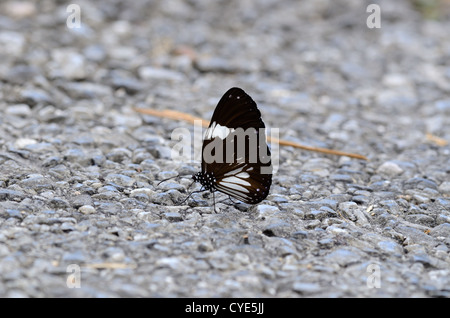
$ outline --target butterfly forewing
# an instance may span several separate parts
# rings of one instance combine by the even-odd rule
[[[256,204],[267,197],[272,179],[271,154],[266,142],[265,126],[261,118],[261,114],[252,98],[239,88],[232,88],[223,95],[214,112],[209,126],[205,133],[202,149],[202,171],[193,179],[202,183],[206,190],[222,192],[247,203]]]
[[[252,98],[241,89],[236,87],[228,90],[223,96],[216,107],[216,108],[211,119],[210,127],[214,123],[218,123],[229,128],[241,128],[246,129],[251,127],[256,128],[264,128],[265,126],[261,118],[261,114]]]

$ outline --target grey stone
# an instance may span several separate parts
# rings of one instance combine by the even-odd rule
[[[268,205],[261,204],[256,207],[256,211],[259,218],[269,218],[279,212],[279,210],[277,207]]]
[[[291,231],[291,225],[286,222],[280,221],[282,222],[273,222],[271,221],[269,225],[265,227],[265,228],[262,233],[267,236],[272,237],[270,236],[282,237],[286,237],[290,235]]]
[[[8,200],[20,201],[26,197],[25,193],[18,191],[6,189],[0,189],[0,201],[7,200]]]
[[[407,220],[410,222],[420,224],[426,226],[432,226],[436,223],[435,222],[434,218],[424,214],[413,214],[406,216],[406,220]]]
[[[412,178],[405,181],[405,189],[422,189],[426,188],[437,189],[437,184],[433,181],[428,179],[417,177],[413,178]]]
[[[330,179],[335,182],[342,182],[349,183],[353,182],[353,178],[349,175],[341,174],[332,174],[334,175],[330,175]]]
[[[83,149],[76,148],[72,148],[67,150],[64,154],[64,159],[70,162],[81,164],[81,165],[86,166],[91,164],[91,158],[87,155]]]
[[[390,176],[395,176],[401,174],[403,171],[403,169],[398,165],[394,162],[389,161],[384,163],[378,167],[377,172],[383,174]]]
[[[120,186],[127,187],[132,187],[135,183],[136,182],[135,179],[125,175],[114,173],[110,173],[112,174],[108,174],[105,178],[105,181],[109,183],[116,184]]]
[[[387,253],[391,255],[394,255],[399,256],[403,255],[403,250],[402,246],[395,242],[389,241],[381,241],[377,243],[377,245],[382,251]]]
[[[203,72],[214,72],[229,73],[234,72],[237,70],[235,65],[234,65],[225,59],[224,59],[217,57],[201,57],[195,60],[195,67],[199,70]]]
[[[138,70],[138,71],[140,78],[144,80],[158,80],[177,81],[181,81],[184,79],[184,75],[181,73],[168,69],[158,68],[146,66],[142,67]]]
[[[443,99],[445,100],[440,100],[436,101],[434,105],[437,110],[444,113],[450,113],[450,99]]]
[[[71,98],[78,99],[90,99],[101,98],[112,94],[112,89],[108,86],[97,83],[85,82],[64,82],[59,85],[61,89],[63,89]]]
[[[316,293],[320,291],[321,291],[321,287],[319,284],[315,283],[295,282],[292,287],[293,290],[303,295],[307,295]]]
[[[74,197],[70,198],[70,201],[72,205],[74,208],[78,208],[84,205],[93,205],[93,201],[90,195],[81,194]]]
[[[325,218],[328,214],[328,212],[323,210],[311,210],[311,211],[306,213],[305,216],[306,219],[317,219],[321,220]]]
[[[21,95],[19,101],[26,102],[24,103],[32,105],[41,104],[52,103],[52,98],[44,91],[40,89],[26,89],[21,92]]]
[[[437,226],[430,230],[430,235],[436,237],[440,236],[441,237],[449,237],[450,235],[450,223],[444,223],[437,225]]]
[[[183,220],[183,217],[177,212],[166,212],[165,214],[164,212],[164,217],[168,220],[172,222],[179,222]]]
[[[55,49],[51,51],[52,59],[51,63],[49,67],[52,77],[60,77],[77,80],[84,79],[87,75],[85,59],[83,55],[70,48],[62,48],[60,49]]]
[[[106,158],[115,162],[121,162],[125,160],[130,159],[132,155],[132,152],[127,149],[123,148],[115,148],[108,153],[106,154]]]
[[[446,182],[442,182],[440,186],[438,188],[439,192],[445,194],[450,195],[450,181],[444,181]]]
[[[78,208],[79,212],[83,213],[84,214],[92,214],[96,212],[95,208],[91,205],[83,205]]]
[[[319,209],[325,206],[326,207],[328,207],[334,210],[337,208],[338,202],[338,201],[330,199],[323,199],[318,201],[314,201],[304,202],[305,206],[310,207],[315,209]]]
[[[52,182],[47,178],[39,174],[32,174],[34,175],[29,175],[27,179],[25,179],[20,182],[21,186],[25,187],[26,188],[31,188],[36,190],[45,189],[52,189],[53,187]]]
[[[351,250],[345,248],[341,248],[332,252],[325,257],[328,262],[331,262],[336,263],[343,267],[359,262],[360,262],[361,258],[361,256],[357,253]]]
[[[31,110],[28,104],[17,104],[15,105],[8,106],[5,112],[8,115],[19,116],[23,117],[30,116],[31,114]]]

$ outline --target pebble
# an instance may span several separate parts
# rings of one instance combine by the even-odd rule
[[[184,80],[184,75],[181,73],[169,69],[157,68],[148,66],[144,66],[140,68],[139,67],[138,73],[140,78],[145,81],[148,80],[158,80],[175,81],[175,82]]]
[[[418,189],[422,190],[426,188],[437,189],[437,185],[434,181],[424,178],[419,177],[416,177],[406,180],[405,185],[405,189]]]
[[[426,226],[432,226],[435,224],[435,220],[434,218],[424,214],[411,214],[407,216],[406,215],[406,220],[412,223],[420,224]]]
[[[64,159],[70,162],[77,163],[83,166],[87,166],[91,164],[91,161],[88,155],[87,155],[83,149],[79,148],[71,148],[66,151],[63,155],[64,155]]]
[[[446,181],[442,182],[440,186],[438,188],[439,192],[443,194],[450,195],[450,181]]]
[[[258,218],[263,218],[263,219],[272,217],[280,211],[277,207],[269,205],[260,204],[256,206],[256,212],[258,216]]]
[[[8,106],[5,112],[8,115],[10,115],[22,117],[26,117],[31,115],[31,110],[28,104],[17,104],[15,105]]]
[[[450,223],[444,223],[437,225],[437,226],[430,230],[430,235],[436,237],[450,237]]]
[[[23,53],[23,49],[26,41],[25,38],[24,34],[22,34],[18,32],[2,30],[0,33],[0,46],[4,48],[3,53],[7,56],[19,56]]]
[[[164,212],[164,217],[171,222],[179,222],[183,220],[183,217],[177,212],[166,212],[165,214]]]
[[[68,96],[74,99],[92,99],[103,98],[112,95],[112,89],[108,86],[97,83],[85,82],[66,82],[60,84],[60,88],[63,89]],[[92,106],[87,110],[92,113]],[[82,109],[78,108],[78,110],[74,110],[80,113]]]
[[[60,77],[67,78],[73,80],[78,80],[83,79],[87,76],[86,65],[85,59],[83,55],[69,48],[53,49],[51,55],[52,59],[49,65],[49,71],[52,77]]]
[[[113,173],[109,173],[105,178],[105,182],[118,185],[124,187],[131,187],[135,184],[136,180],[128,176],[121,174]]]
[[[389,254],[390,255],[400,256],[403,255],[403,250],[402,246],[395,242],[389,241],[381,241],[377,243],[377,246],[383,251]]]
[[[36,89],[25,89],[21,91],[19,100],[17,101],[23,102],[29,105],[33,106],[37,104],[45,104],[52,103],[52,99],[47,92],[41,89],[34,88]]]
[[[321,291],[321,287],[319,284],[315,283],[295,282],[292,287],[293,290],[303,295],[310,295],[318,292]]]
[[[91,205],[83,205],[78,208],[79,212],[83,213],[84,214],[94,214],[96,212],[95,208]]]
[[[237,70],[236,66],[231,63],[227,60],[222,58],[216,57],[206,57],[202,56],[197,59],[196,59],[194,64],[197,69],[202,72],[212,72],[231,73],[236,71]]]
[[[341,248],[332,252],[325,257],[327,261],[332,263],[336,263],[342,267],[348,266],[355,263],[360,262],[361,258],[361,256],[357,253],[351,250],[345,248]]]
[[[26,195],[24,192],[7,189],[0,189],[0,200],[2,201],[6,200],[19,201],[23,200],[26,196]]]
[[[388,161],[379,166],[377,170],[378,173],[392,177],[400,174],[404,171],[403,170],[400,166],[393,162]]]
[[[20,182],[23,187],[37,190],[44,189],[49,189],[53,188],[52,181],[39,174],[30,174],[32,175],[28,175],[28,177]]]
[[[122,161],[130,159],[132,155],[132,153],[130,150],[123,148],[114,148],[116,149],[112,149],[109,153],[106,154],[106,158],[109,160],[116,162],[122,162]]]
[[[440,112],[448,114],[450,114],[450,99],[446,99],[442,100],[439,100],[434,103],[435,108]]]

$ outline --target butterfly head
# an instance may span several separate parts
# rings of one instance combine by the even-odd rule
[[[202,173],[204,172],[198,172],[192,176],[192,178],[195,182],[199,182],[205,189],[206,190],[214,191],[215,189],[215,185],[217,181],[215,175],[214,177],[214,173],[210,172]]]

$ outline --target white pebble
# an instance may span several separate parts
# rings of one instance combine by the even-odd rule
[[[93,206],[89,205],[84,205],[79,208],[79,212],[83,213],[84,214],[92,214],[96,212],[95,208]]]
[[[395,176],[401,174],[403,171],[403,169],[395,163],[390,161],[387,161],[378,167],[377,171],[378,173],[390,176]]]

